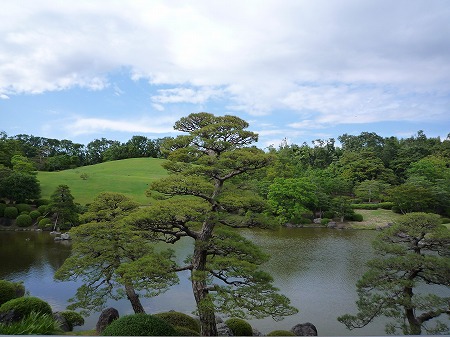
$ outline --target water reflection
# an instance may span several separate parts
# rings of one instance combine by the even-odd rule
[[[309,321],[316,325],[320,335],[384,335],[384,324],[380,322],[360,330],[349,332],[344,326],[337,322],[336,317],[346,312],[355,312],[356,289],[355,284],[365,270],[364,264],[373,255],[370,243],[376,234],[372,231],[360,231],[316,229],[294,229],[284,228],[277,231],[242,231],[244,235],[259,245],[273,257],[263,267],[274,276],[275,283],[300,311],[297,315],[285,318],[282,322],[275,322],[271,318],[249,321],[264,334],[276,329],[290,329],[293,325]],[[70,243],[54,242],[49,233],[23,232],[0,232],[0,278],[16,281],[23,281],[30,294],[41,298],[49,302],[56,311],[65,309],[68,299],[73,296],[79,284],[72,282],[54,282],[53,275],[70,253]],[[194,310],[195,305],[189,280],[189,272],[182,272],[180,276],[180,284],[173,287],[166,293],[154,298],[142,299],[143,305],[148,313],[172,310],[190,313]],[[182,240],[173,247],[176,251],[180,263],[191,252],[192,242],[188,240]],[[109,300],[108,305],[118,309],[121,315],[132,313],[129,301],[124,300],[117,302]],[[85,325],[77,330],[94,328],[99,313],[93,313],[86,321]]]

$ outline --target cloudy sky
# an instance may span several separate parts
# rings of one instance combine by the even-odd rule
[[[298,144],[316,139],[336,138],[344,133],[375,132],[382,136],[410,137],[422,129],[427,136],[445,138],[450,131],[450,1],[446,0],[211,0],[186,1],[180,0],[75,1],[50,0],[0,0],[0,130],[11,136],[22,133],[51,138],[68,139],[85,144],[94,139],[103,137],[126,142],[133,135],[144,135],[152,139],[174,134],[172,127],[176,120],[193,112],[206,111],[219,115],[226,114],[238,115],[250,123],[250,129],[259,133],[261,147],[280,144],[281,139]]]

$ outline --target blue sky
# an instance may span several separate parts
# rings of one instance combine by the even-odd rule
[[[0,130],[11,136],[22,133],[51,138],[66,139],[85,144],[97,137],[125,141],[138,134],[153,138],[175,136],[172,127],[176,120],[193,112],[207,111],[219,115],[230,114],[239,116],[250,123],[250,129],[260,134],[259,146],[279,145],[282,139],[298,144],[318,139],[336,138],[345,133],[356,135],[366,130],[384,136],[410,137],[422,129],[427,136],[445,139],[450,131],[450,1],[446,0],[305,0],[149,1],[140,0],[114,1],[0,0]]]

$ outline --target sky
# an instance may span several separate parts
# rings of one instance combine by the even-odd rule
[[[196,112],[239,116],[250,124],[249,129],[259,134],[258,147],[279,146],[284,138],[289,144],[311,143],[315,139],[336,138],[344,133],[358,135],[362,132],[374,132],[383,137],[409,138],[422,129],[428,137],[446,138],[450,131],[450,0],[270,0],[163,0],[89,0],[66,1],[60,0],[0,0],[0,129],[10,136],[21,134],[68,140],[84,144],[101,137],[125,142],[134,135],[142,135],[152,139],[177,135],[172,126],[180,118]]]

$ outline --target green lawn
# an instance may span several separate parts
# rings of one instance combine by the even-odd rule
[[[348,222],[349,226],[356,229],[374,229],[378,227],[385,227],[388,223],[392,223],[402,215],[389,210],[382,209],[372,210],[366,210],[356,209],[355,212],[363,215],[363,222]]]
[[[148,187],[149,183],[166,175],[166,172],[161,165],[165,160],[152,158],[135,158],[123,160],[114,161],[57,172],[39,172],[37,177],[40,182],[42,191],[42,198],[48,199],[58,185],[63,184],[68,185],[77,203],[84,204],[92,202],[95,196],[102,192],[114,192],[121,193],[133,199],[143,205],[148,204],[148,199],[145,195],[145,192]],[[87,179],[83,180],[80,176],[82,174],[87,174]]]

